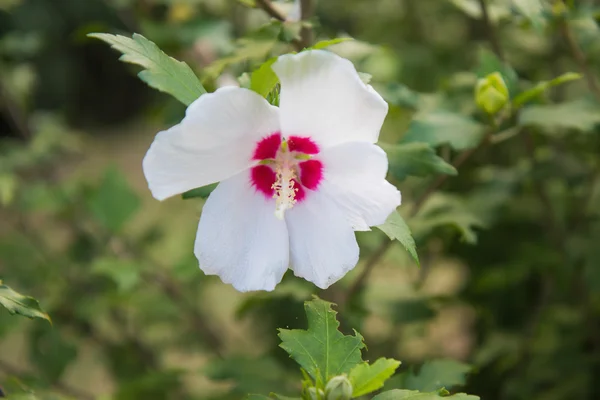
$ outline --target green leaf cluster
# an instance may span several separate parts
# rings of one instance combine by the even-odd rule
[[[360,397],[380,390],[394,374],[400,365],[399,361],[388,358],[380,358],[371,364],[363,360],[362,351],[365,347],[362,336],[354,330],[354,335],[345,335],[339,331],[339,324],[333,304],[315,297],[304,304],[308,325],[307,329],[280,329],[279,336],[281,340],[280,346],[300,365],[305,376],[301,398],[305,400],[323,399],[321,400],[337,399],[341,400]],[[392,390],[378,394],[374,399],[431,398],[446,397],[449,393],[443,389],[442,381],[453,382],[453,378],[440,378],[426,386],[426,390],[438,390],[430,393],[413,390]],[[422,367],[420,380],[431,381],[433,376],[446,370],[446,365],[432,365]],[[448,397],[460,399],[478,399],[478,397],[461,394]],[[276,399],[288,399],[288,397],[272,393],[269,397]],[[269,398],[261,395],[250,395],[248,399]],[[409,378],[408,385],[414,386],[416,378]],[[348,390],[338,391],[340,384],[346,385]]]

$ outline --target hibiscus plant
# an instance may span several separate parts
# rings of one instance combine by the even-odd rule
[[[132,38],[116,35],[94,33],[89,35],[107,42],[123,53],[122,60],[146,67],[139,76],[151,86],[173,95],[188,107],[181,123],[157,134],[143,161],[143,169],[152,195],[159,201],[220,182],[209,194],[202,210],[194,250],[201,269],[206,275],[216,275],[239,291],[274,290],[288,269],[325,290],[358,264],[359,248],[354,232],[385,225],[391,215],[392,219],[383,230],[403,239],[408,251],[416,256],[414,242],[406,225],[395,211],[402,201],[399,190],[387,181],[388,162],[386,154],[376,143],[389,106],[371,86],[363,81],[351,62],[325,49],[327,42],[270,60],[258,69],[268,72],[254,76],[249,88],[225,86],[209,94],[186,64],[169,57],[144,37],[136,34]],[[302,400],[340,400],[359,397],[380,389],[401,363],[390,359],[381,359],[370,365],[362,361],[361,349],[365,346],[360,335],[345,336],[340,332],[330,303],[317,299],[306,303],[308,331],[281,331],[282,346],[300,365],[304,374]],[[407,398],[419,392],[407,390],[395,390],[380,394],[375,398]],[[252,87],[264,87],[267,78],[271,87],[260,95]],[[442,387],[440,392],[424,394],[433,398],[447,394]]]
[[[168,125],[144,145],[145,156],[136,163],[145,179],[144,192],[154,210],[166,208],[165,200],[199,208],[184,215],[195,224],[182,261],[165,265],[148,255],[158,233],[150,228],[133,241],[122,233],[142,202],[116,168],[108,168],[96,183],[82,182],[53,191],[44,182],[23,196],[26,210],[36,210],[36,195],[41,194],[58,233],[68,224],[71,247],[46,243],[37,230],[28,228],[39,220],[12,216],[30,247],[0,246],[0,268],[5,254],[34,258],[44,267],[61,265],[60,281],[48,293],[50,312],[0,275],[0,311],[42,321],[30,331],[31,357],[47,387],[72,397],[90,400],[97,397],[63,383],[60,378],[77,354],[73,331],[100,346],[120,385],[116,398],[196,398],[183,390],[183,368],[159,368],[185,359],[176,353],[199,337],[215,358],[202,365],[207,375],[227,386],[226,399],[335,400],[363,399],[384,400],[476,400],[481,397],[462,392],[498,394],[498,399],[533,398],[561,376],[544,368],[552,354],[562,356],[561,332],[571,332],[580,352],[597,352],[597,297],[593,297],[597,274],[590,266],[597,257],[598,224],[591,211],[598,189],[580,183],[591,173],[581,165],[598,164],[585,137],[572,144],[587,156],[573,157],[561,149],[567,132],[598,132],[599,104],[589,98],[547,105],[548,90],[585,77],[589,90],[600,99],[600,86],[570,28],[577,15],[573,2],[508,1],[509,7],[484,0],[448,2],[484,27],[486,42],[476,53],[476,71],[454,74],[441,84],[450,95],[418,93],[398,82],[374,82],[356,60],[365,46],[346,36],[316,41],[312,1],[296,1],[281,9],[268,0],[237,0],[236,7],[247,7],[271,19],[247,41],[241,39],[227,57],[213,59],[200,68],[175,59],[142,34],[91,32],[102,28],[85,26],[87,44],[103,42],[121,54],[120,60],[142,68],[137,76],[150,87],[170,96],[175,109]],[[462,246],[455,253],[468,254],[494,271],[477,275],[464,300],[473,306],[456,313],[457,325],[487,332],[470,365],[451,358],[426,360],[415,370],[388,355],[412,324],[430,319],[442,306],[460,309],[462,300],[448,294],[447,286],[470,284],[463,269],[453,266],[439,280],[448,285],[440,289],[427,280],[432,261],[445,245],[434,235],[460,237],[460,246],[476,244],[479,230],[493,226],[503,206],[507,223],[498,230],[513,252],[536,256],[535,268],[518,260],[509,274],[503,270],[507,251],[495,252],[496,236],[481,245],[493,256],[472,255]],[[519,75],[507,60],[502,41],[497,36],[502,21],[513,15],[534,32],[557,29],[581,72],[546,73],[545,80],[531,81],[535,73]],[[17,182],[6,171],[25,170],[78,145],[60,122],[41,114],[30,124],[13,123],[29,141],[30,125],[38,132],[27,148],[0,166],[0,204],[12,204]],[[258,335],[278,350],[255,358],[233,355],[239,346],[264,354],[264,349],[235,325],[228,334],[210,324],[218,313],[195,306],[210,297],[211,307],[228,306],[220,293],[245,297],[235,316],[261,315]],[[375,266],[386,257],[402,259],[415,287],[384,278],[389,291],[409,294],[390,303],[380,299],[378,289],[364,290]],[[437,191],[479,154],[520,135],[525,159],[506,167],[514,152],[500,149],[494,161],[475,171],[453,193]],[[522,339],[496,328],[507,314],[514,314],[524,301],[534,305],[524,318]],[[478,369],[531,389],[508,385],[501,391],[486,382],[459,390]],[[165,343],[164,331],[182,330],[168,353],[157,355],[148,343]],[[467,359],[465,350],[476,341],[466,333],[452,343],[458,359]],[[190,11],[188,2],[166,2],[172,21]],[[532,136],[540,132],[548,133],[556,145],[537,152]],[[406,124],[403,136],[386,142],[384,124]],[[84,273],[112,284],[97,298]],[[403,353],[419,361],[429,343],[414,342]],[[529,241],[539,224],[547,235],[544,252]],[[195,296],[209,279],[223,291],[213,296]],[[433,177],[422,190],[410,190],[409,179]],[[562,173],[574,192],[562,180],[551,187],[541,181]],[[487,296],[514,285],[528,286],[509,295]],[[555,328],[554,334],[534,340],[544,323]],[[562,289],[568,300],[553,308],[551,297]],[[577,375],[562,393],[593,379]],[[10,116],[18,115],[20,101],[6,102]],[[565,310],[572,301],[587,304],[572,315]],[[548,266],[558,279],[550,281],[537,265]],[[30,396],[26,380],[10,384]],[[0,358],[0,368],[26,376]],[[597,372],[597,359],[585,361],[586,369]],[[530,370],[541,370],[539,381],[529,382]],[[471,321],[475,309],[482,305],[477,327]],[[149,289],[142,297],[131,295],[138,286]],[[54,324],[69,326],[67,334],[52,330]],[[576,209],[562,220],[556,209]],[[566,245],[567,230],[581,233]],[[9,328],[0,312],[0,335]],[[154,321],[148,333],[141,323],[146,319]],[[355,43],[350,52],[338,51],[347,43]],[[373,352],[355,328],[365,332]],[[452,326],[454,314],[439,324]],[[442,328],[438,346],[447,345]],[[429,285],[429,295],[421,296],[418,291]],[[127,25],[130,16],[120,12],[119,16]],[[426,238],[428,250],[417,254]],[[232,350],[222,343],[229,334]],[[545,224],[527,220],[539,215]],[[508,310],[493,312],[503,302]],[[151,24],[138,31],[153,32]],[[141,330],[153,340],[141,339]],[[558,207],[550,198],[561,197]],[[522,195],[527,188],[536,196]]]

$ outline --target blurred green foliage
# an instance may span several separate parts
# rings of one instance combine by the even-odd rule
[[[2,293],[34,295],[54,323],[17,317],[0,307],[0,385],[11,398],[240,399],[250,393],[299,393],[302,389],[296,365],[278,345],[277,329],[307,329],[303,304],[313,294],[338,303],[342,333],[360,330],[369,346],[363,359],[396,358],[404,362],[376,399],[439,398],[448,394],[441,388],[473,394],[485,399],[597,399],[600,371],[600,89],[597,76],[600,71],[600,6],[597,1],[503,0],[319,0],[303,19],[281,21],[258,7],[258,0],[0,0],[0,276]],[[328,290],[317,293],[312,285],[288,275],[273,293],[239,294],[199,271],[192,251],[197,215],[207,188],[159,206],[151,198],[140,173],[141,157],[157,131],[181,118],[185,107],[175,99],[151,90],[135,77],[140,67],[119,63],[117,53],[86,34],[99,31],[128,36],[137,31],[167,54],[187,63],[208,91],[235,82],[276,100],[276,82],[268,67],[273,57],[334,38],[355,38],[321,44],[351,60],[391,106],[380,140],[390,159],[390,178],[404,196],[395,227],[406,221],[415,239],[421,265],[419,269],[402,245],[378,231],[358,233],[362,261],[352,273]],[[152,66],[145,65],[144,81],[161,89],[164,76]],[[294,8],[292,2],[277,2],[275,10],[284,16]],[[387,227],[388,236],[407,238]],[[26,297],[25,309],[38,306]]]

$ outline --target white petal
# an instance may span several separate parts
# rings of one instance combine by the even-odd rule
[[[367,141],[373,143],[377,141],[381,127],[388,110],[387,103],[370,86],[363,83],[351,62],[330,52],[319,50],[311,50],[292,55],[283,55],[271,66],[281,81],[280,107],[281,125],[283,136],[298,135],[311,137],[324,147],[350,141]]]
[[[289,233],[291,256],[291,267],[296,275],[314,283],[318,287],[325,289],[340,279],[350,270],[356,266],[359,256],[359,248],[352,228],[334,202],[329,201],[318,191],[310,193],[305,200],[297,204],[285,214]]]
[[[212,93],[203,95],[188,107],[185,117],[180,124],[158,134],[143,160],[143,169],[151,191],[155,198],[161,200],[186,191],[226,179],[246,169],[252,164],[251,160],[256,142],[265,136],[279,131],[278,109],[270,105],[259,95],[246,89],[226,87]]]
[[[195,244],[195,254],[199,261],[201,269],[208,275],[218,275],[223,282],[231,284],[239,291],[264,290],[272,291],[281,280],[289,265],[289,245],[288,234],[285,222],[276,218],[274,214],[275,207],[274,200],[265,198],[262,193],[257,193],[250,183],[249,173],[245,171],[237,175],[221,182],[209,197],[203,208]]]
[[[378,146],[370,143],[360,142],[352,142],[325,149],[319,156],[324,166],[324,179],[319,189],[339,206],[354,230],[369,230],[369,227],[383,224],[387,217],[401,204],[401,194],[395,187],[385,180],[388,166],[387,154]]]

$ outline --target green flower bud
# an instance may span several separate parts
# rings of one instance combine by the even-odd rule
[[[353,389],[351,384],[346,375],[340,375],[331,379],[327,384],[325,390],[325,400],[350,400],[352,396]]]
[[[552,9],[551,7],[552,14],[556,17],[563,17],[567,14],[568,10],[568,8],[566,4],[562,1],[557,1],[552,4]]]
[[[492,115],[495,114],[503,108],[507,103],[509,99],[509,91],[500,73],[496,72],[488,75],[484,78],[478,80],[475,90],[475,101],[479,108]]]

